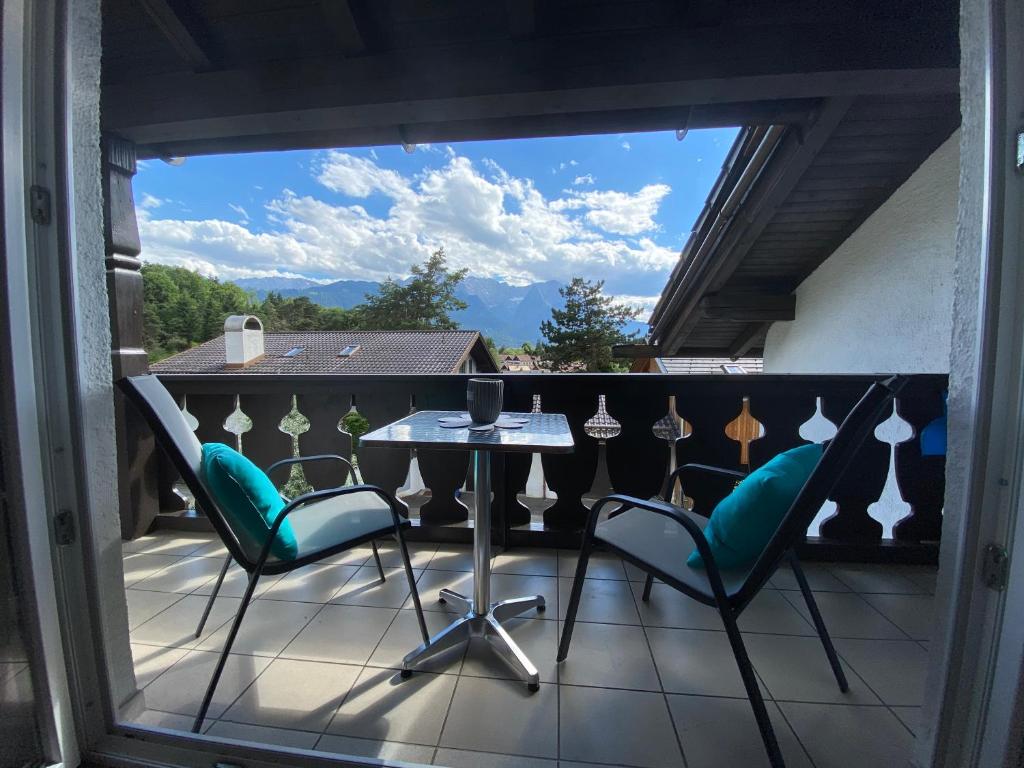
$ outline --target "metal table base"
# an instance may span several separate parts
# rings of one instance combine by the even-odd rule
[[[473,450],[472,457],[474,476],[474,593],[472,599],[448,589],[440,590],[438,600],[455,606],[462,615],[431,639],[406,655],[403,661],[403,676],[410,675],[415,666],[477,636],[486,638],[488,646],[503,659],[533,691],[539,689],[539,674],[536,668],[500,623],[534,608],[541,613],[545,608],[544,596],[514,598],[490,603],[490,586],[491,536],[490,513],[491,482],[489,457],[486,451]]]

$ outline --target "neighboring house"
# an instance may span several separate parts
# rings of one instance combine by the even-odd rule
[[[720,357],[656,357],[654,358],[640,358],[633,361],[630,371],[634,373],[657,373],[695,375],[724,374],[750,374],[762,372],[762,359],[755,357],[738,358],[734,360]]]
[[[498,370],[478,331],[324,331],[264,333],[261,321],[253,316],[231,316],[225,322],[225,334],[152,365],[150,370],[155,373],[209,374],[216,373],[258,373],[409,374],[494,373]]]
[[[538,372],[542,371],[538,357],[524,353],[522,354],[502,354],[500,362],[500,372]]]

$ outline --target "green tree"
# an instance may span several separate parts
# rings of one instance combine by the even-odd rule
[[[552,320],[541,322],[541,332],[546,340],[536,352],[540,355],[545,366],[555,371],[574,370],[581,366],[588,372],[612,372],[625,370],[626,366],[613,360],[612,345],[634,341],[637,335],[623,333],[623,326],[639,314],[638,308],[616,303],[603,293],[604,280],[593,282],[577,277],[558,291],[565,300],[565,309],[552,309]]]
[[[450,271],[447,267],[444,249],[440,247],[424,264],[411,266],[412,277],[404,286],[391,279],[386,280],[380,287],[377,294],[366,294],[366,303],[357,307],[360,327],[366,330],[454,330],[459,326],[451,317],[451,313],[466,308],[467,304],[455,297],[455,289],[468,273],[467,269]]]

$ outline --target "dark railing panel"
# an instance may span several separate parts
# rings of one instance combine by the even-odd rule
[[[546,529],[572,532],[584,523],[591,494],[606,488],[643,497],[658,495],[670,463],[673,419],[665,420],[673,397],[676,415],[691,427],[690,435],[674,440],[675,464],[697,462],[739,469],[755,469],[779,452],[806,442],[800,431],[813,417],[820,398],[822,414],[837,425],[876,376],[718,376],[505,374],[505,410],[529,411],[539,395],[543,411],[565,413],[577,445],[574,454],[542,456],[545,481],[558,498],[543,514]],[[353,405],[374,429],[416,410],[464,410],[467,376],[282,376],[238,374],[233,375],[161,377],[179,401],[187,394],[188,410],[199,420],[198,438],[234,444],[235,436],[223,425],[238,407],[253,423],[241,437],[245,453],[262,466],[293,453],[293,432],[300,452],[351,455],[351,442],[339,423]],[[942,415],[946,376],[937,375],[915,375],[897,402],[896,412],[910,427],[914,436],[894,446],[871,436],[832,495],[837,511],[821,525],[821,539],[871,546],[882,545],[883,526],[868,510],[882,495],[890,469],[890,454],[895,457],[894,475],[900,495],[911,511],[900,521],[887,523],[896,543],[935,542],[941,526],[944,457],[921,455],[919,432]],[[432,499],[419,510],[422,530],[468,519],[468,509],[455,495],[467,477],[468,453],[421,450],[418,465]],[[513,526],[530,522],[529,510],[516,497],[525,490],[532,460],[524,454],[494,462],[502,477],[494,482],[496,513]],[[394,492],[409,475],[410,453],[404,450],[367,448],[357,453],[363,479]],[[692,481],[683,491],[701,511],[712,510],[721,488]],[[317,488],[337,484],[336,468],[305,468],[305,480]],[[607,416],[594,420],[602,395]],[[237,413],[230,423],[237,432]]]

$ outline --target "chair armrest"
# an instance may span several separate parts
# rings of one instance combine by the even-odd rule
[[[283,459],[275,462],[266,469],[266,474],[269,476],[277,469],[283,466],[287,466],[309,462],[331,460],[341,462],[345,467],[350,476],[355,480],[355,475],[353,467],[350,461],[339,455],[329,454],[304,456]]]
[[[723,481],[730,481],[735,482],[746,477],[746,473],[738,471],[702,464],[689,463],[676,468],[668,477],[662,491],[662,499],[671,499],[671,492],[677,479],[681,479],[685,474],[698,475],[708,475],[713,476]]]
[[[393,497],[381,488],[373,485],[362,484],[358,485],[339,487],[310,492],[291,500],[276,516],[257,562],[257,569],[261,570],[270,553],[271,545],[284,522],[288,516],[310,503],[350,494],[370,492],[374,493],[385,501],[390,508],[395,525],[400,525],[400,517],[396,502]]]
[[[620,513],[632,508],[649,512],[669,519],[681,526],[693,541],[703,561],[713,593],[723,606],[727,599],[719,568],[705,536],[699,525],[689,518],[683,510],[670,503],[654,500],[647,500],[619,494],[613,494],[597,501],[592,508],[587,531],[587,535],[593,536],[601,509],[607,504],[614,503],[622,505]]]

